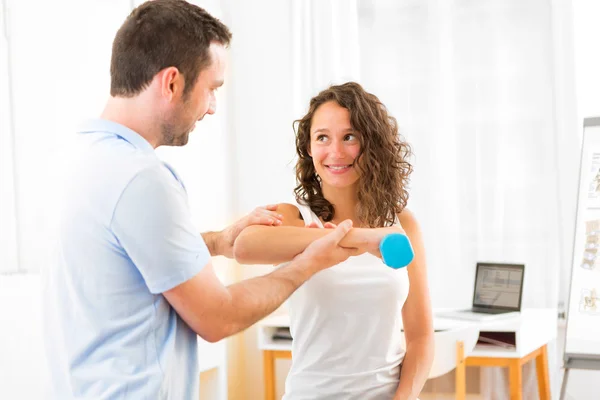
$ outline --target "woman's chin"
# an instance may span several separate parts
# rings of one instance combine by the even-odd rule
[[[332,188],[339,189],[345,189],[350,187],[354,187],[357,185],[358,179],[359,178],[354,178],[356,179],[331,179],[323,180],[322,178],[322,184],[324,184]]]

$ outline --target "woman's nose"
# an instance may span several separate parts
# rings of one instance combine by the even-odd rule
[[[334,156],[335,156],[338,158],[342,158],[344,154],[344,150],[343,143],[339,141],[334,141],[332,144],[332,149],[331,149]]]

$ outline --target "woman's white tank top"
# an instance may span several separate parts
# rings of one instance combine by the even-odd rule
[[[328,400],[332,399],[357,400],[385,400],[392,399],[398,387],[400,368],[405,352],[401,340],[401,311],[409,290],[409,281],[406,268],[395,270],[386,266],[380,259],[370,254],[365,253],[317,273],[289,298],[290,328],[293,339],[292,346],[292,365],[286,381],[284,400]],[[315,222],[322,228],[321,222],[308,206],[297,204],[305,223]]]

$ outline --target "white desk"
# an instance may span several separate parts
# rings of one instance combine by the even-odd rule
[[[541,400],[550,400],[550,394],[547,351],[547,344],[557,337],[557,309],[525,309],[519,317],[502,320],[479,322],[472,322],[434,317],[434,329],[446,329],[456,326],[467,324],[476,324],[480,332],[505,332],[509,335],[514,335],[515,347],[511,349],[506,349],[494,346],[484,345],[477,345],[467,356],[465,365],[484,367],[489,366],[508,367],[511,399],[522,400],[522,365],[535,358],[538,381],[538,387]],[[263,362],[266,399],[275,399],[275,389],[274,363],[276,359],[291,359],[291,341],[272,340],[272,335],[278,327],[289,327],[289,318],[285,316],[274,316],[265,319],[259,323],[258,336],[258,347],[263,353]]]
[[[476,346],[473,352],[467,358],[466,362],[467,366],[475,366],[484,367],[488,366],[507,367],[509,371],[510,399],[522,400],[522,366],[535,358],[540,400],[547,400],[551,398],[548,367],[547,344],[557,337],[557,309],[529,309],[523,310],[519,318],[486,322],[481,322],[479,328],[480,332],[506,332],[515,335],[515,349],[509,349],[498,348],[491,346]]]

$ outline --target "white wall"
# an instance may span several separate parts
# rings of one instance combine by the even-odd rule
[[[600,116],[600,52],[597,51],[597,39],[600,34],[600,25],[597,18],[600,14],[600,2],[593,0],[573,0],[574,16],[575,60],[575,74],[577,101],[578,118],[581,120],[587,117],[596,117]]]

